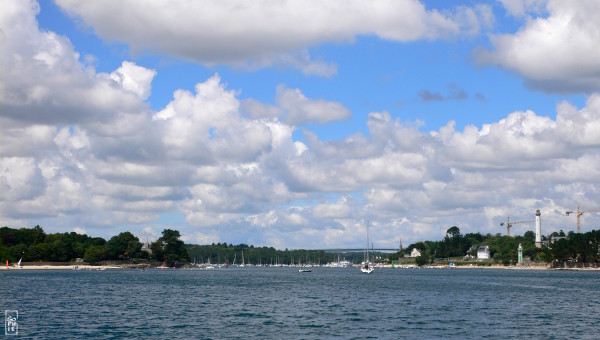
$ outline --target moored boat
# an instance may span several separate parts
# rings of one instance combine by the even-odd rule
[[[367,245],[365,254],[365,258],[360,268],[363,273],[369,274],[374,271],[374,268],[372,262],[370,261],[369,246],[369,229],[368,220],[367,222]]]

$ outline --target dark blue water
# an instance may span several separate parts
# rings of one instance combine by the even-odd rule
[[[0,272],[1,310],[19,310],[19,336],[46,338],[92,337],[97,338],[329,338],[558,338],[600,338],[600,272],[502,270],[488,269],[379,269],[369,275],[362,274],[358,269],[316,268],[310,273],[300,273],[294,268],[231,268],[208,271],[194,270],[134,270],[78,271],[64,270],[44,271],[12,270]]]

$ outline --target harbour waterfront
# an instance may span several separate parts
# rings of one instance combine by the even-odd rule
[[[12,270],[0,272],[1,310],[18,310],[19,336],[46,338],[95,337],[169,338],[326,338],[330,337],[349,338],[516,338],[597,338],[600,309],[600,271],[578,271],[422,269],[379,269],[366,276],[355,268],[313,268],[312,273],[300,273],[294,268],[274,268],[254,267],[210,270],[95,270],[26,271]]]

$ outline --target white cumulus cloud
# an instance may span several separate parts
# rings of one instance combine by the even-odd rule
[[[143,67],[139,66],[132,62],[124,61],[121,66],[117,70],[110,74],[110,78],[118,83],[126,90],[134,93],[142,99],[147,99],[150,94],[152,78],[156,75],[156,71],[147,69]]]
[[[277,93],[276,100],[280,107],[286,111],[285,121],[292,125],[297,125],[305,123],[325,123],[338,120],[342,120],[350,117],[351,112],[339,102],[335,102],[323,100],[312,100],[308,98],[298,89],[288,89],[281,85],[277,87]]]
[[[358,132],[336,140],[324,140],[317,133],[297,128],[303,124],[336,122],[351,116],[344,103],[324,98],[308,98],[300,88],[274,87],[275,100],[271,105],[254,98],[241,99],[239,89],[228,89],[219,75],[199,80],[193,90],[176,89],[169,103],[153,112],[145,101],[152,88],[153,70],[126,61],[111,73],[98,73],[82,64],[68,38],[39,30],[35,18],[39,6],[27,1],[4,2],[0,13],[2,34],[0,136],[0,225],[36,225],[42,219],[61,231],[80,228],[93,235],[111,236],[124,228],[137,227],[140,234],[156,237],[163,226],[180,229],[188,240],[242,242],[287,247],[320,247],[363,246],[365,217],[369,219],[377,246],[396,247],[401,238],[405,244],[415,240],[442,238],[447,227],[458,224],[463,232],[497,233],[506,216],[525,219],[541,208],[545,226],[573,225],[563,212],[577,207],[594,208],[599,199],[600,96],[593,92],[582,107],[564,101],[557,106],[555,118],[530,110],[507,112],[503,118],[479,126],[469,125],[459,131],[452,122],[435,131],[422,131],[419,123],[403,122],[385,111],[369,112],[365,122],[367,133]],[[414,24],[420,30],[401,31],[391,19],[408,14],[388,13],[382,2],[348,8],[350,18],[366,6],[388,21],[353,23],[378,28],[377,34],[387,39],[412,39],[438,36],[438,28],[455,22],[412,1],[402,4],[409,14],[402,26],[423,14],[428,19]],[[282,49],[287,42],[272,43],[272,52],[313,44],[311,28],[279,23],[305,41]],[[353,39],[343,28],[344,15],[332,22],[330,39]],[[105,8],[97,16],[114,12],[106,2],[78,2],[71,5],[84,11],[94,7]],[[549,4],[549,18],[528,21],[524,31],[563,16]],[[259,5],[251,3],[232,15],[239,19],[249,11],[258,11]],[[113,5],[127,13],[138,4],[121,1]],[[598,216],[589,214],[584,229],[599,221]],[[554,78],[572,75],[560,66]],[[220,3],[206,5],[209,11],[219,9]],[[240,28],[223,26],[217,34]],[[586,2],[564,2],[573,6],[591,5]],[[266,29],[263,22],[252,22],[256,29]],[[527,226],[515,227],[514,233],[522,233]],[[584,27],[577,18],[574,30]],[[242,55],[253,55],[241,46]],[[165,20],[158,11],[156,20]],[[149,9],[161,4],[150,2]],[[434,24],[421,28],[423,22]]]
[[[328,42],[350,42],[360,35],[374,35],[384,39],[399,41],[411,41],[477,33],[491,21],[489,6],[478,6],[474,9],[460,8],[453,13],[443,13],[425,8],[423,4],[415,0],[393,2],[387,1],[309,1],[257,2],[237,1],[177,1],[118,1],[84,2],[68,0],[58,0],[58,5],[69,14],[80,18],[105,40],[126,42],[135,51],[150,51],[156,53],[165,53],[208,65],[228,63],[253,67],[274,64],[299,68],[306,74],[329,76],[336,72],[336,66],[327,62],[312,59],[305,48]]]
[[[597,18],[600,8],[600,3],[594,0],[572,1],[550,0],[546,5],[547,16],[538,16],[529,18],[524,26],[513,34],[494,34],[490,36],[494,49],[490,51],[482,49],[475,50],[474,56],[480,63],[496,65],[514,71],[526,79],[528,85],[549,92],[597,92],[600,88],[600,43],[600,22]],[[521,13],[526,10],[519,6],[513,6],[513,2],[507,2],[509,11],[513,13]]]

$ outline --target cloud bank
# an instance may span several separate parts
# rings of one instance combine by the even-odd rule
[[[383,39],[398,41],[409,41],[452,37],[463,34],[476,34],[491,24],[491,7],[482,5],[472,8],[462,7],[451,13],[428,10],[418,0],[398,1],[284,1],[280,2],[214,1],[180,1],[176,2],[160,1],[125,1],[87,2],[60,0],[56,3],[66,12],[80,19],[105,40],[125,42],[136,52],[164,53],[207,65],[226,64],[255,68],[274,65],[282,65],[301,69],[303,73],[330,76],[336,72],[336,65],[313,59],[306,49],[324,43],[350,43],[358,36],[374,35]]]
[[[368,133],[356,133],[339,140],[324,141],[314,132],[298,129],[303,123],[323,124],[348,118],[352,113],[343,104],[322,98],[307,98],[299,88],[277,87],[274,105],[251,99],[240,100],[237,89],[228,89],[218,74],[198,82],[193,91],[176,89],[170,102],[158,110],[151,110],[146,102],[157,72],[126,60],[111,73],[99,73],[79,61],[79,56],[67,38],[39,29],[34,17],[39,9],[35,2],[5,2],[0,13],[1,65],[0,185],[0,223],[12,226],[29,226],[41,223],[57,229],[76,228],[105,236],[130,227],[150,235],[161,229],[165,216],[182,217],[176,225],[188,240],[240,242],[288,247],[326,247],[359,246],[364,243],[364,218],[370,218],[377,246],[396,247],[398,243],[443,237],[446,228],[458,224],[464,232],[503,232],[497,225],[507,217],[528,217],[540,208],[548,225],[574,224],[562,215],[576,203],[593,208],[600,198],[600,153],[600,94],[592,93],[582,108],[563,101],[557,106],[555,118],[528,111],[511,112],[497,122],[456,130],[453,121],[436,131],[423,131],[382,111],[370,112],[365,122]],[[451,21],[414,3],[407,13],[424,16],[433,26],[405,31],[392,25],[393,19],[376,24],[382,37],[401,40],[438,37],[440,27],[453,27]],[[63,7],[93,20],[109,13],[87,14],[99,3],[61,3]],[[351,39],[346,21],[331,25],[333,39]],[[289,34],[304,35],[302,44],[317,43],[314,33],[295,32],[290,24]],[[267,47],[274,51],[300,47],[281,42]],[[238,17],[260,9],[249,3],[248,8],[235,9]],[[111,11],[121,8],[127,13],[130,2],[120,3]],[[571,77],[572,71],[556,72],[553,77]],[[95,29],[110,38],[110,27]],[[203,59],[211,61],[210,45]],[[514,233],[521,233],[527,226],[519,226]],[[359,9],[349,8],[349,17]],[[254,30],[267,30],[259,24]]]
[[[546,3],[544,12],[539,9],[543,1],[504,1],[509,13],[520,16],[528,15],[526,24],[514,34],[491,34],[490,39],[494,47],[492,51],[480,49],[473,54],[481,64],[493,64],[513,71],[525,78],[528,86],[550,92],[581,92],[592,93],[600,90],[600,51],[600,29],[596,15],[600,10],[600,3],[596,1],[569,1],[551,0]]]

